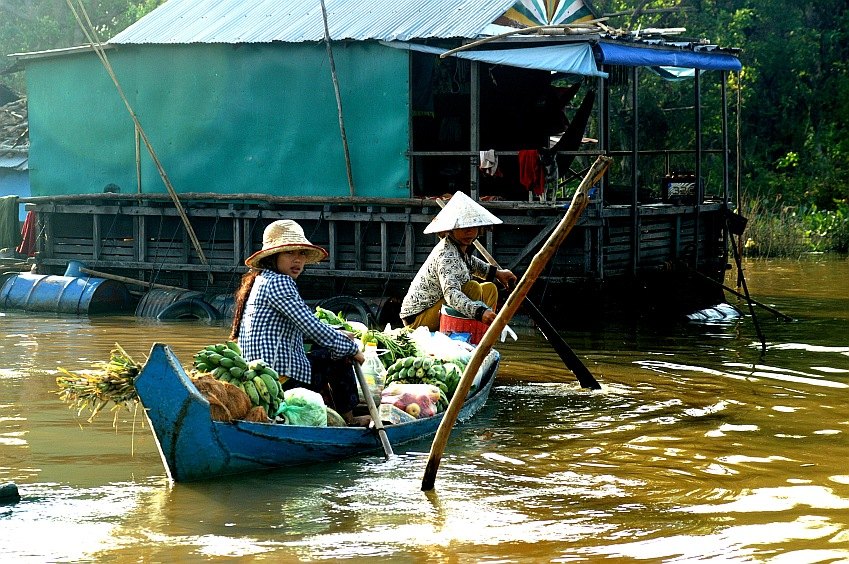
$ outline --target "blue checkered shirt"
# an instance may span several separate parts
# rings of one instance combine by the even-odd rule
[[[282,376],[287,376],[308,384],[312,383],[311,367],[304,350],[304,337],[329,349],[333,358],[342,358],[355,355],[359,350],[357,344],[348,337],[320,321],[301,297],[294,279],[287,275],[264,269],[256,278],[244,309],[238,340],[239,345],[246,360],[262,359]]]

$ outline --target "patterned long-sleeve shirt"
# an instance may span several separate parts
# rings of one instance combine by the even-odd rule
[[[261,359],[281,374],[308,384],[312,383],[311,367],[304,350],[304,337],[329,349],[333,358],[341,358],[355,355],[359,351],[357,344],[345,335],[321,322],[301,297],[295,282],[290,276],[264,269],[256,278],[245,306],[238,339],[238,343],[246,360]]]
[[[402,302],[400,317],[405,318],[417,315],[443,298],[447,304],[469,318],[479,318],[481,306],[473,301],[463,293],[462,286],[474,276],[481,279],[492,280],[496,269],[478,257],[462,253],[455,243],[448,237],[443,237],[435,246],[414,278]]]

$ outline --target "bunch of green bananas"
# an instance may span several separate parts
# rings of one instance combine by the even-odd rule
[[[270,417],[275,417],[283,400],[283,392],[277,372],[260,360],[246,362],[242,356],[238,344],[232,341],[221,344],[209,345],[194,355],[194,366],[198,372],[209,372],[218,380],[232,384],[243,390],[248,396],[254,406],[262,406]]]

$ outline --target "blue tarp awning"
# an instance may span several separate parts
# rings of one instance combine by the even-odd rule
[[[590,43],[576,43],[572,44],[523,48],[484,50],[472,50],[458,51],[450,56],[494,64],[588,76],[607,77],[607,73],[598,70]],[[384,42],[384,44],[392,47],[439,55],[447,51],[445,49],[412,43],[400,42]]]
[[[731,54],[702,51],[695,51],[672,49],[661,49],[611,43],[602,41],[594,45],[600,64],[625,66],[664,67],[693,68],[691,69],[737,71],[743,68],[738,58]]]

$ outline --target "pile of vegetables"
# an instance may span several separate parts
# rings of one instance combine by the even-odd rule
[[[376,343],[377,349],[383,351],[379,358],[387,370],[398,360],[413,356],[419,356],[420,352],[415,343],[410,337],[409,331],[405,329],[401,329],[393,331],[383,332],[375,330],[370,330],[365,332],[361,335],[361,339],[364,345],[372,342]]]
[[[410,337],[409,330],[402,328],[396,330],[380,331],[374,329],[360,330],[355,328],[346,321],[341,312],[334,313],[317,305],[316,310],[316,317],[324,323],[334,328],[349,332],[361,340],[364,348],[368,343],[374,343],[381,352],[380,357],[382,363],[386,369],[397,360],[411,356],[417,356],[421,354],[415,343]]]
[[[143,366],[133,360],[117,342],[111,352],[109,361],[95,363],[93,372],[73,373],[61,367],[58,369],[62,374],[55,379],[59,389],[58,394],[61,400],[67,403],[80,414],[87,409],[90,411],[89,422],[109,403],[114,403],[113,411],[137,402],[138,396],[134,386],[134,380]]]
[[[470,356],[470,352],[459,347],[460,345],[441,335],[432,335],[428,332],[419,333],[404,328],[382,331],[371,329],[361,331],[347,323],[341,313],[335,314],[317,306],[315,316],[332,327],[348,331],[360,339],[364,345],[374,343],[381,352],[380,359],[386,369],[385,386],[381,403],[393,406],[416,418],[428,416],[445,410],[456,390]],[[432,397],[428,399],[422,389],[432,388]]]
[[[459,383],[464,367],[459,366],[454,362],[447,362],[440,359],[428,356],[411,356],[396,360],[393,364],[388,367],[385,383],[388,387],[391,383],[414,384],[430,384],[436,386],[445,397],[445,405],[451,399]]]

